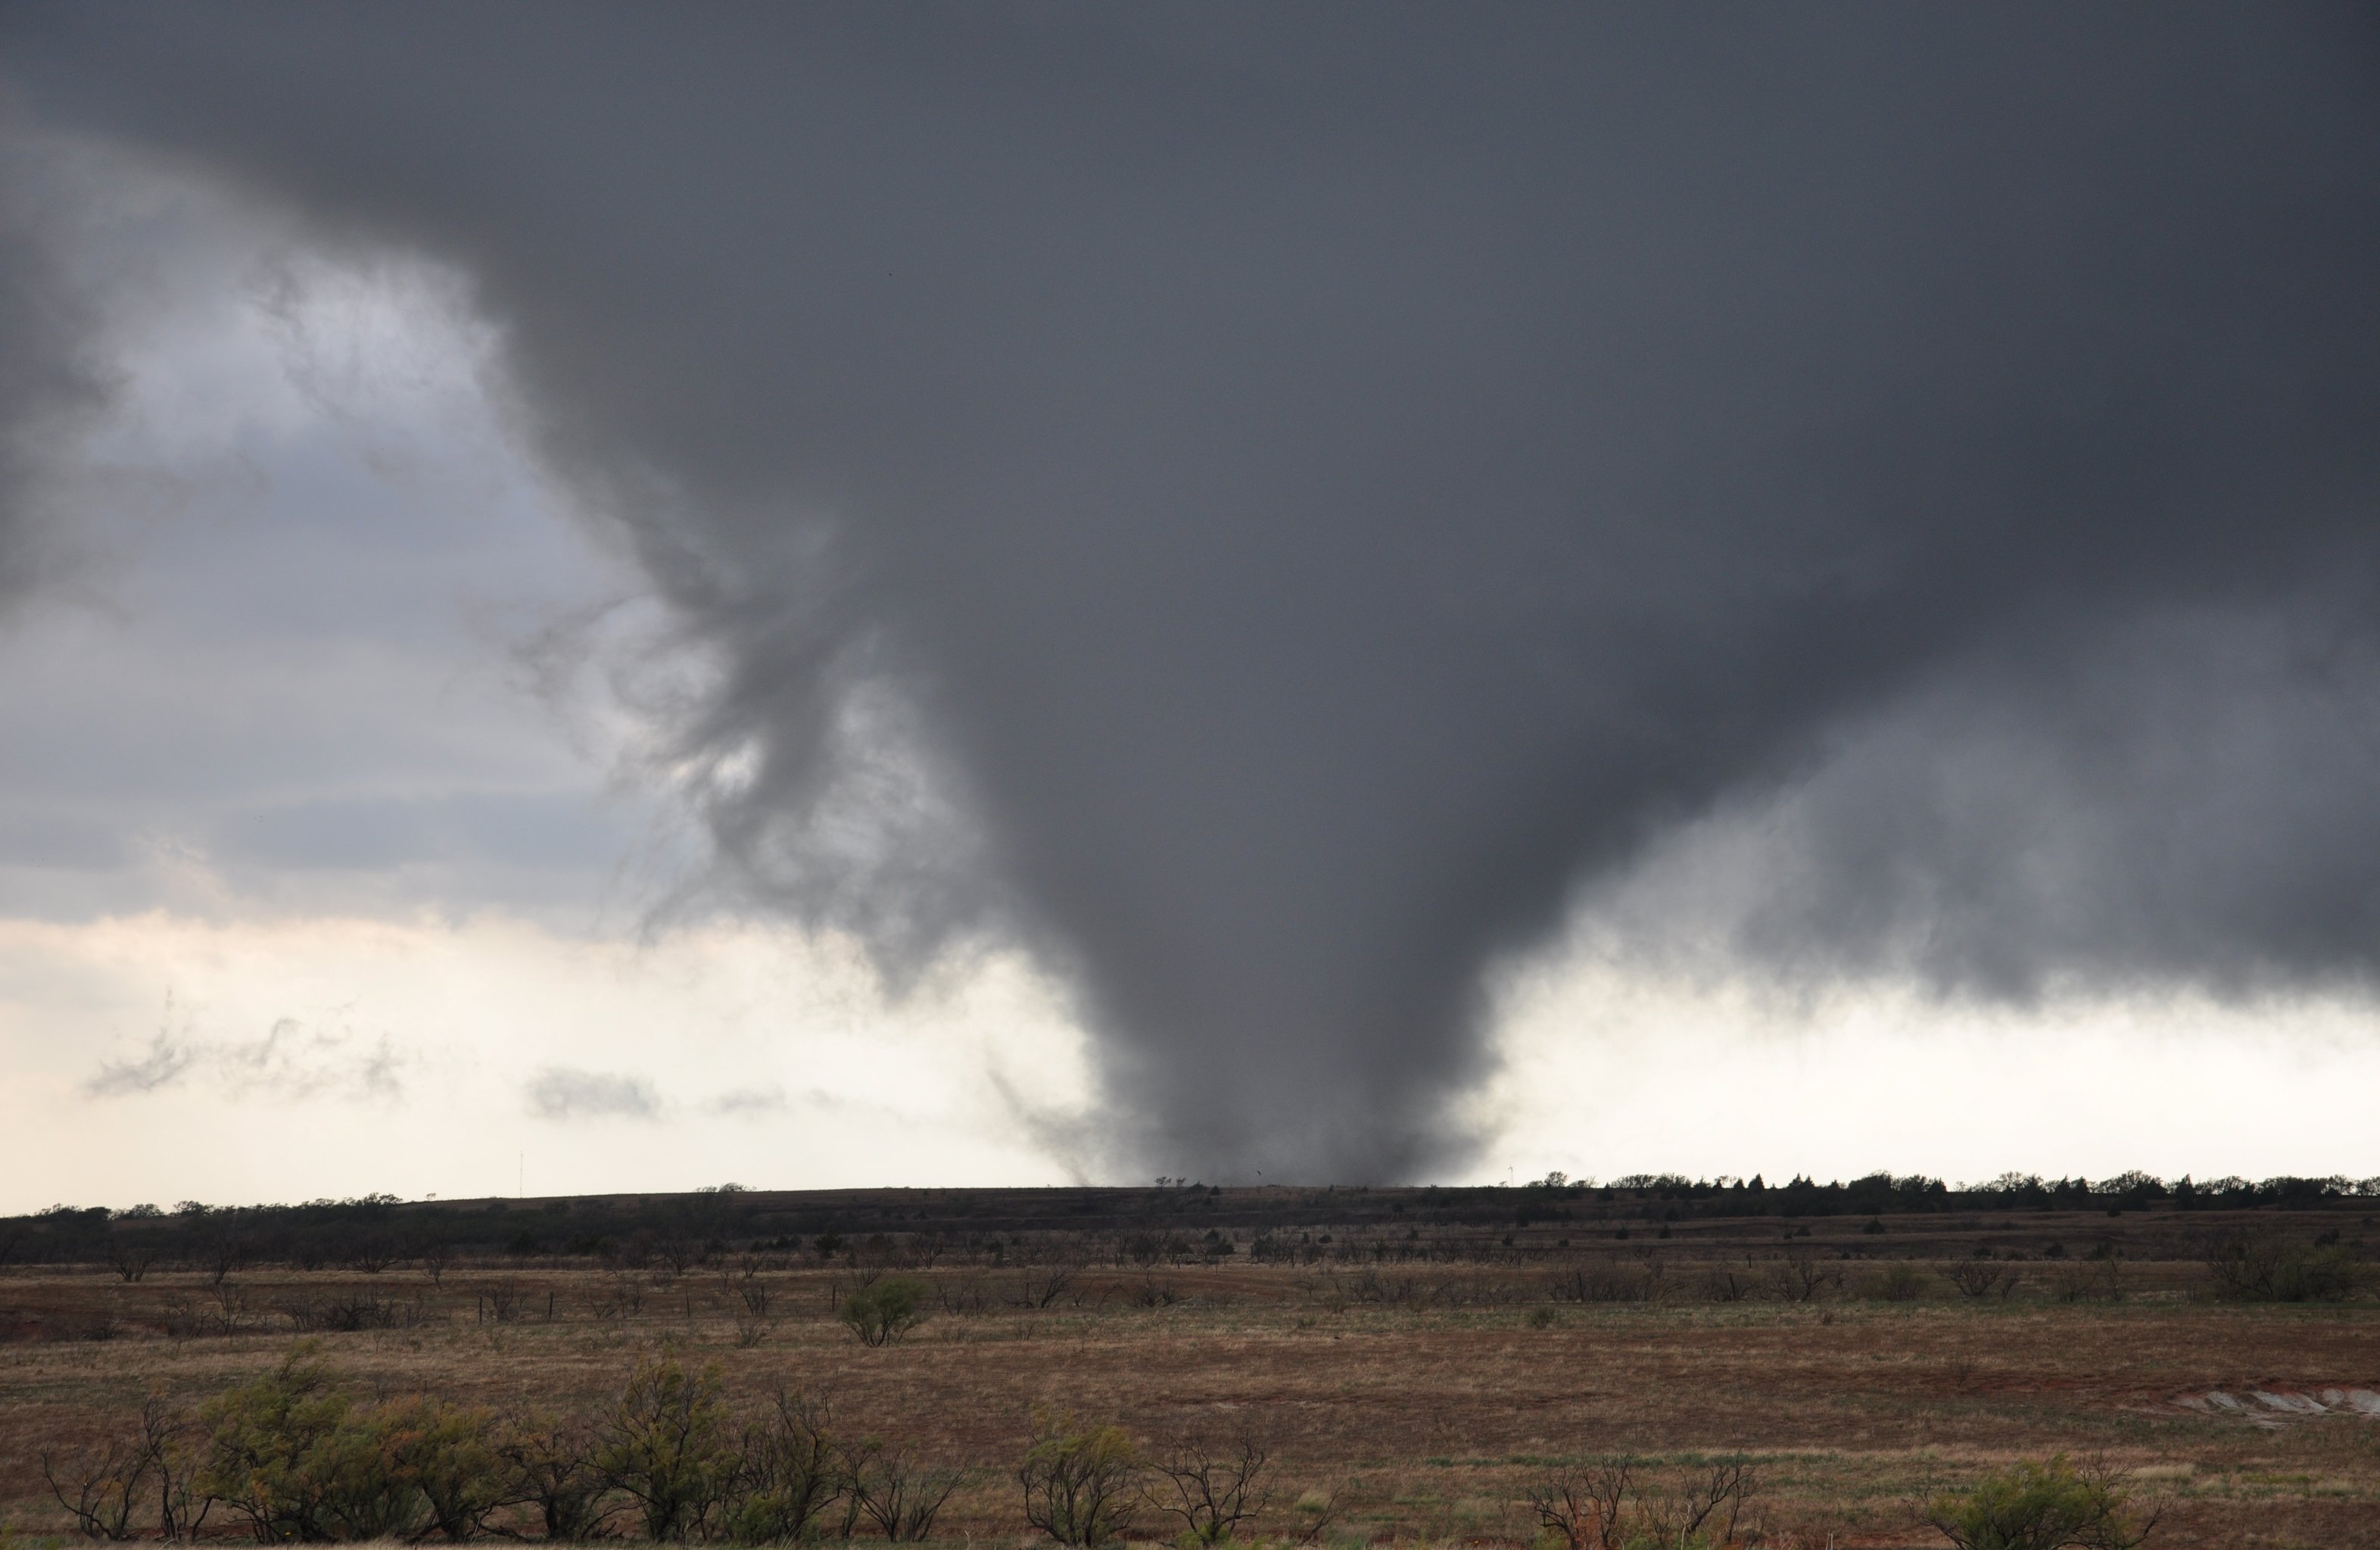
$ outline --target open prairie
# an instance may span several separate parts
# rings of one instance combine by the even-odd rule
[[[95,1441],[155,1391],[188,1409],[273,1366],[301,1339],[370,1397],[432,1394],[504,1411],[599,1411],[640,1360],[666,1352],[691,1368],[716,1361],[737,1403],[789,1386],[829,1403],[843,1432],[880,1437],[966,1473],[933,1529],[935,1539],[1014,1541],[1026,1532],[1014,1474],[1036,1405],[1117,1422],[1144,1445],[1184,1434],[1259,1438],[1270,1450],[1275,1491],[1256,1532],[1290,1540],[1528,1544],[1539,1533],[1524,1491],[1560,1460],[1623,1454],[1675,1465],[1741,1454],[1757,1468],[1752,1522],[1774,1544],[1888,1546],[1942,1543],[1915,1515],[1924,1496],[2012,1461],[2065,1452],[2119,1464],[2163,1510],[2153,1543],[2184,1547],[2380,1545],[2380,1308],[2368,1298],[2283,1304],[2222,1300],[2183,1245],[2210,1227],[2154,1213],[1997,1216],[1828,1219],[1809,1237],[1772,1220],[1694,1220],[1646,1246],[1575,1220],[1487,1237],[1467,1255],[1320,1251],[1253,1264],[1244,1244],[1233,1254],[1146,1252],[1048,1233],[994,1239],[990,1255],[882,1237],[827,1256],[801,1239],[780,1251],[697,1247],[683,1266],[520,1255],[306,1271],[271,1263],[234,1270],[22,1266],[1,1279],[0,1458],[0,1514],[19,1532],[66,1527],[41,1478],[41,1454]],[[836,1315],[852,1290],[890,1276],[919,1286],[924,1321],[887,1345],[865,1347]],[[2365,1217],[2332,1211],[2298,1224],[2359,1231]],[[1145,1511],[1138,1532],[1172,1537]]]

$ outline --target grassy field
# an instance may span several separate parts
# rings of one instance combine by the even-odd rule
[[[933,1316],[898,1343],[865,1349],[832,1314],[862,1273],[852,1266],[760,1263],[684,1273],[547,1265],[346,1272],[151,1273],[135,1284],[97,1270],[18,1270],[0,1278],[0,1518],[18,1532],[58,1532],[64,1521],[39,1477],[40,1452],[95,1437],[156,1390],[188,1407],[269,1367],[303,1336],[370,1395],[439,1394],[504,1408],[599,1406],[642,1355],[722,1364],[732,1394],[750,1398],[784,1384],[829,1399],[846,1428],[877,1434],[971,1471],[935,1529],[937,1540],[1015,1543],[1026,1531],[1010,1467],[1026,1447],[1029,1407],[1045,1403],[1118,1421],[1136,1436],[1256,1434],[1271,1445],[1279,1481],[1264,1532],[1291,1537],[1326,1495],[1340,1504],[1325,1542],[1530,1543],[1538,1532],[1522,1492],[1553,1460],[1617,1452],[1674,1461],[1740,1453],[1758,1461],[1757,1517],[1772,1544],[1938,1544],[1912,1503],[2007,1461],[2063,1451],[2106,1456],[2167,1504],[2155,1543],[2176,1546],[2380,1546],[2380,1422],[2336,1397],[2314,1414],[2260,1398],[2380,1390],[2380,1306],[2370,1300],[2282,1306],[2213,1301],[2188,1263],[2126,1263],[2112,1272],[2121,1300],[2059,1300],[2040,1272],[2012,1298],[1960,1296],[1941,1272],[1956,1262],[1892,1261],[1925,1279],[1913,1300],[1878,1300],[1877,1266],[1855,1264],[1807,1300],[1718,1300],[1708,1276],[1727,1262],[1681,1260],[1622,1300],[1556,1300],[1566,1275],[1644,1276],[1647,1261],[1610,1258],[1518,1265],[1075,1267],[926,1267]],[[350,1322],[359,1308],[386,1327],[299,1336],[297,1326]],[[1775,1267],[1756,1258],[1742,1266],[1748,1284]]]

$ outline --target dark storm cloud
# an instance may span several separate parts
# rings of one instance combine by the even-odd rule
[[[58,192],[45,186],[35,159],[19,148],[20,128],[12,123],[12,103],[0,92],[0,609],[19,599],[61,568],[60,533],[46,499],[51,456],[56,442],[103,398],[103,384],[82,349],[86,319],[44,234],[44,207]]]
[[[724,848],[785,909],[868,928],[895,960],[983,926],[1022,932],[1075,971],[1151,1159],[1213,1174],[1404,1175],[1447,1155],[1440,1101],[1476,1067],[1477,970],[1544,935],[1579,879],[1611,874],[1679,822],[1795,779],[1845,734],[1913,706],[1960,726],[1962,684],[1986,682],[2017,746],[2112,772],[2197,758],[2205,719],[2070,724],[2063,690],[2082,668],[2123,675],[2106,645],[2133,617],[2321,609],[2353,653],[2371,639],[2380,470],[2380,55],[2367,11],[2302,7],[1729,10],[1536,8],[28,8],[4,24],[18,79],[48,115],[152,143],[304,210],[328,240],[404,244],[461,265],[504,328],[540,445],[613,516],[724,678],[678,717]],[[1916,970],[1964,983],[2022,982],[2032,952],[1990,900],[1997,819],[1921,822],[1925,768],[1904,763],[1870,845],[1803,844],[1796,907],[1740,935],[1746,950],[1849,961],[1903,909],[1937,911]],[[2228,976],[2243,962],[2315,977],[2362,973],[2380,946],[2328,912],[2342,898],[2370,913],[2380,855],[2301,836],[2259,852],[2277,771],[2212,816],[2269,861],[2258,909],[2235,909],[2221,873],[2077,880],[2166,952],[2065,950],[2060,970]],[[2145,840],[2206,815],[2111,781]],[[905,738],[934,760],[964,824],[880,756]],[[2018,961],[1970,973],[1956,961],[1988,934]]]
[[[2362,599],[2349,607],[2310,590],[2286,604],[2137,610],[2052,652],[1976,652],[1932,675],[1923,687],[1832,727],[1785,777],[1734,791],[1707,817],[1674,829],[1638,860],[1585,889],[1582,934],[1600,947],[1696,970],[1750,960],[1803,979],[1854,975],[1913,980],[1944,992],[2024,1002],[2069,987],[2098,992],[2181,983],[2240,996],[2370,986],[2380,914],[2373,875],[2380,833],[2380,640]]]

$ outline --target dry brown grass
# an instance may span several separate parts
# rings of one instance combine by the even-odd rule
[[[1939,1278],[1921,1301],[1552,1302],[1544,1273],[1450,1268],[1365,1282],[1357,1273],[1243,1266],[1089,1274],[1051,1308],[1018,1308],[1023,1272],[934,1272],[955,1299],[973,1279],[983,1312],[941,1312],[901,1344],[865,1350],[830,1315],[850,1272],[774,1271],[769,1318],[756,1322],[720,1275],[639,1278],[640,1310],[623,1312],[617,1281],[592,1270],[450,1270],[440,1288],[419,1275],[253,1275],[236,1281],[257,1332],[171,1338],[156,1332],[177,1302],[212,1305],[204,1277],[160,1273],[133,1287],[97,1272],[0,1278],[0,1331],[94,1327],[105,1312],[118,1338],[0,1342],[0,1519],[26,1530],[58,1526],[37,1473],[40,1449],[91,1436],[154,1386],[190,1405],[273,1362],[294,1338],[273,1307],[358,1293],[421,1303],[418,1325],[322,1336],[324,1354],[374,1392],[431,1391],[503,1407],[593,1405],[657,1347],[724,1365],[733,1389],[749,1396],[782,1383],[829,1395],[848,1422],[978,1470],[943,1518],[943,1538],[1014,1540],[1022,1523],[1006,1467],[1023,1448],[1027,1407],[1043,1402],[1118,1419],[1137,1436],[1251,1429],[1270,1440],[1282,1474],[1273,1531],[1303,1490],[1342,1490],[1344,1531],[1369,1540],[1527,1542],[1535,1529],[1518,1502],[1529,1473],[1547,1459],[1620,1452],[1670,1458],[1742,1452],[1759,1459],[1769,1527],[1842,1546],[1927,1544],[1908,1506],[1920,1492],[2017,1457],[2094,1452],[2135,1469],[2172,1503],[2158,1542],[2175,1546],[2380,1545],[2380,1422],[2334,1415],[2267,1423],[2187,1410],[2175,1400],[2212,1390],[2380,1388],[2380,1305],[2243,1308],[2179,1296],[2180,1270],[2131,1266],[2123,1303],[1966,1300]],[[480,1323],[497,1288],[511,1293],[514,1320]]]

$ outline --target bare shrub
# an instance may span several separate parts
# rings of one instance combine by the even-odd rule
[[[1077,1267],[1064,1263],[1057,1263],[1026,1271],[1020,1278],[1015,1291],[1009,1300],[1013,1306],[1047,1310],[1073,1290],[1078,1272]]]
[[[1292,1510],[1303,1523],[1293,1543],[1299,1546],[1319,1544],[1338,1520],[1342,1504],[1341,1493],[1336,1489],[1326,1491],[1309,1491],[1302,1494],[1293,1505]]]
[[[190,1419],[153,1394],[146,1400],[130,1425],[92,1450],[65,1459],[45,1449],[41,1456],[42,1474],[55,1497],[87,1538],[120,1541],[140,1536],[144,1529],[136,1525],[153,1510],[157,1536],[169,1540],[195,1537],[212,1501],[193,1495]]]
[[[1771,1288],[1779,1299],[1791,1303],[1814,1300],[1828,1287],[1840,1284],[1840,1272],[1834,1264],[1823,1260],[1809,1249],[1797,1247],[1786,1250],[1779,1257],[1769,1262],[1768,1275]]]
[[[1159,1512],[1181,1519],[1187,1536],[1205,1544],[1229,1543],[1240,1524],[1265,1511],[1271,1496],[1264,1477],[1270,1453],[1267,1444],[1245,1433],[1220,1446],[1196,1436],[1176,1435],[1160,1446],[1150,1459],[1152,1480],[1144,1486],[1143,1498]]]
[[[353,1288],[319,1296],[308,1294],[282,1300],[273,1307],[289,1320],[293,1330],[298,1333],[349,1332],[418,1326],[427,1319],[427,1309],[419,1300],[405,1300],[385,1296],[366,1288]]]
[[[1632,1482],[1632,1466],[1624,1460],[1613,1463],[1571,1467],[1538,1478],[1524,1486],[1524,1501],[1536,1515],[1542,1531],[1560,1538],[1567,1550],[1621,1550],[1624,1544],[1622,1516]]]
[[[614,1270],[605,1275],[598,1289],[588,1294],[587,1300],[589,1311],[599,1321],[632,1317],[642,1310],[645,1289],[642,1278],[632,1271]]]
[[[110,1241],[107,1262],[111,1269],[127,1284],[141,1281],[157,1258],[153,1248],[140,1242],[115,1239]]]
[[[869,1439],[845,1448],[843,1458],[844,1486],[857,1519],[866,1520],[888,1542],[921,1541],[929,1537],[941,1508],[963,1478],[960,1470],[928,1467],[905,1447]]]
[[[1692,1547],[1738,1544],[1743,1518],[1758,1490],[1757,1476],[1747,1461],[1729,1458],[1665,1476],[1634,1460],[1623,1458],[1570,1466],[1538,1477],[1524,1487],[1524,1498],[1547,1535],[1560,1539],[1565,1550],[1637,1550],[1638,1546]]]
[[[403,1248],[394,1237],[383,1234],[367,1234],[358,1238],[348,1246],[346,1262],[349,1268],[369,1275],[382,1274],[403,1259]]]
[[[220,1285],[232,1274],[246,1265],[254,1256],[253,1247],[245,1239],[226,1232],[214,1235],[208,1240],[194,1261],[208,1275],[212,1284]]]
[[[2061,1263],[2053,1272],[2049,1285],[2051,1294],[2057,1300],[2064,1302],[2101,1301],[2112,1302],[2123,1300],[2123,1288],[2117,1262],[2112,1257]]]
[[[1915,1301],[1923,1297],[1928,1282],[1924,1273],[1915,1265],[1904,1262],[1889,1265],[1863,1278],[1858,1287],[1859,1295],[1865,1300],[1892,1302]]]
[[[1703,1293],[1709,1300],[1725,1303],[1739,1302],[1748,1298],[1753,1288],[1752,1277],[1747,1274],[1730,1267],[1715,1267],[1706,1273],[1702,1285]]]
[[[780,1389],[760,1417],[742,1428],[732,1483],[732,1503],[725,1523],[728,1537],[742,1544],[788,1544],[816,1535],[826,1512],[846,1491],[844,1465],[832,1435],[828,1408],[801,1395]]]
[[[1759,1490],[1756,1473],[1745,1460],[1727,1458],[1689,1472],[1670,1489],[1643,1493],[1639,1508],[1651,1540],[1665,1545],[1709,1544],[1729,1546],[1738,1543],[1742,1518]]]
[[[1133,1306],[1145,1309],[1153,1309],[1172,1306],[1183,1300],[1177,1285],[1170,1278],[1161,1279],[1146,1274],[1130,1294],[1129,1300]]]
[[[215,1306],[211,1316],[213,1326],[212,1332],[227,1336],[237,1333],[249,1327],[249,1304],[246,1288],[226,1279],[215,1279],[209,1289]]]
[[[1570,1272],[1554,1279],[1553,1293],[1555,1300],[1589,1303],[1658,1301],[1663,1289],[1664,1271],[1660,1261],[1648,1255],[1632,1265],[1609,1259],[1574,1267]]]
[[[936,1289],[937,1302],[945,1312],[956,1314],[972,1314],[984,1312],[989,1306],[982,1278],[977,1275],[968,1275],[963,1278],[946,1278],[938,1280]]]
[[[1978,1259],[1959,1262],[1943,1268],[1940,1273],[1962,1297],[1978,1300],[1990,1296],[1997,1288],[2004,1298],[2018,1280],[2018,1273],[1995,1262]]]

